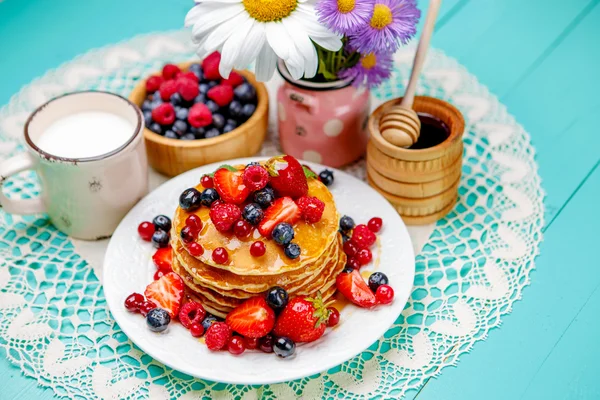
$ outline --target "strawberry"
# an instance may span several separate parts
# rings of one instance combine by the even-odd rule
[[[364,308],[373,308],[377,303],[376,297],[371,290],[358,271],[355,268],[351,273],[341,272],[336,279],[336,286],[339,292],[341,292],[348,300],[357,305]]]
[[[234,97],[234,92],[232,87],[228,85],[218,85],[208,90],[207,97],[212,100],[216,103],[221,107],[225,107],[231,103]]]
[[[266,300],[262,297],[254,297],[247,300],[237,307],[227,315],[226,322],[232,330],[246,337],[253,338],[259,338],[264,336],[272,330],[275,323],[275,313],[267,304]]]
[[[202,69],[204,73],[204,78],[211,80],[221,79],[219,71],[219,66],[221,58],[221,54],[218,52],[214,52],[206,57],[202,62]]]
[[[293,225],[296,222],[300,219],[301,211],[297,204],[289,197],[283,197],[274,201],[272,205],[265,211],[264,216],[258,228],[262,236],[270,237],[272,230],[280,223],[285,222]]]
[[[267,161],[266,167],[271,177],[270,182],[272,187],[280,197],[288,196],[295,199],[306,195],[308,191],[308,185],[304,170],[298,160],[293,157],[288,155],[274,157]]]
[[[277,319],[274,330],[275,335],[287,337],[295,342],[311,342],[320,338],[323,334],[326,328],[330,312],[325,306],[319,292],[314,299],[308,297],[300,296],[292,299],[288,303]]]
[[[228,85],[234,88],[244,83],[244,78],[238,73],[234,71],[232,71],[229,76],[229,78],[225,79],[224,78],[220,83]]]
[[[171,318],[174,318],[179,312],[184,290],[184,284],[182,279],[175,272],[170,272],[147,286],[144,294],[146,298],[157,306],[169,312]]]
[[[215,188],[219,194],[222,200],[228,203],[240,204],[244,202],[250,193],[249,188],[244,184],[242,171],[238,171],[232,167],[222,167],[215,172],[213,179]]]
[[[376,236],[367,226],[363,224],[358,224],[354,229],[352,235],[351,240],[359,249],[363,249],[370,248],[376,241]]]
[[[172,250],[170,246],[158,249],[152,257],[154,263],[158,270],[162,271],[166,273],[172,272]]]
[[[233,226],[241,217],[241,211],[239,207],[233,204],[222,203],[211,208],[209,213],[211,220],[217,229],[221,232],[226,232],[231,230]]]

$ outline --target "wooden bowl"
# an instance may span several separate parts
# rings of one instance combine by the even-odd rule
[[[258,152],[266,136],[268,127],[268,94],[265,85],[256,81],[254,74],[248,71],[236,71],[244,76],[256,89],[258,101],[254,114],[244,123],[234,130],[214,138],[193,140],[182,140],[166,138],[146,128],[144,132],[146,149],[149,163],[155,170],[168,176],[174,176],[199,166],[231,159],[252,156]],[[135,105],[141,106],[146,97],[145,80],[142,80],[132,91],[129,98]],[[193,62],[187,62],[178,65],[182,70],[186,71]]]

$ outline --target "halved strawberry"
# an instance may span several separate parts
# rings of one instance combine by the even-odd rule
[[[244,184],[243,177],[243,171],[238,171],[231,167],[228,168],[222,167],[215,172],[213,180],[215,188],[223,201],[227,203],[240,204],[246,200],[250,193],[249,188]]]
[[[168,311],[173,319],[179,312],[179,311],[184,291],[184,284],[181,278],[175,272],[171,272],[148,285],[144,293],[146,298],[154,303],[159,307]]]
[[[266,300],[262,297],[254,297],[247,300],[228,314],[226,318],[226,322],[232,330],[246,337],[253,338],[259,338],[268,334],[272,329],[275,323],[275,312],[267,305]]]
[[[265,165],[271,177],[270,182],[271,186],[280,197],[287,196],[291,197],[295,199],[307,195],[308,189],[307,177],[301,164],[294,157],[287,155],[270,158]]]
[[[364,308],[373,308],[377,303],[376,297],[371,290],[358,271],[359,270],[354,270],[350,273],[342,272],[336,277],[336,287],[348,300],[357,305]]]
[[[292,225],[300,219],[301,215],[301,210],[291,197],[283,197],[274,201],[272,205],[266,210],[263,218],[258,228],[261,235],[269,238],[275,226],[282,222],[286,222]]]
[[[170,246],[158,249],[152,257],[154,263],[158,270],[162,271],[166,273],[172,272],[172,250]]]
[[[310,298],[301,296],[291,299],[279,316],[276,323],[273,331],[276,336],[284,336],[289,338],[296,342],[311,342],[320,338],[325,331],[330,312],[324,305],[321,295],[317,294],[316,298]]]

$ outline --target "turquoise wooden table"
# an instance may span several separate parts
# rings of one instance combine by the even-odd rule
[[[532,136],[547,196],[545,200],[547,212],[544,239],[531,283],[511,314],[505,317],[501,327],[492,331],[486,341],[477,343],[472,352],[462,357],[456,367],[445,369],[439,377],[428,381],[419,392],[413,392],[407,397],[421,399],[600,399],[597,359],[600,355],[600,262],[595,252],[600,245],[598,201],[600,194],[600,141],[598,119],[600,115],[600,44],[600,0],[444,0],[432,45],[458,59],[492,91]],[[4,0],[0,6],[0,104],[4,104],[23,85],[52,68],[90,49],[117,42],[141,33],[179,28],[191,2],[187,0],[146,0],[30,1]],[[39,388],[34,380],[27,379],[0,354],[0,399],[53,399],[53,392]],[[427,8],[427,1],[421,0],[420,7]]]

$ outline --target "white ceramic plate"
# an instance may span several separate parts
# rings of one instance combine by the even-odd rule
[[[128,312],[123,305],[124,299],[133,292],[143,293],[147,284],[151,282],[156,269],[151,260],[154,249],[149,243],[141,240],[136,233],[138,224],[159,214],[173,215],[181,192],[187,188],[196,185],[203,174],[213,172],[220,164],[214,164],[195,169],[172,179],[155,190],[138,203],[122,221],[110,241],[104,263],[104,292],[113,317],[132,341],[150,356],[174,369],[196,377],[218,382],[238,384],[266,384],[293,380],[319,373],[342,363],[365,350],[387,331],[402,311],[410,294],[414,277],[414,255],[409,234],[401,219],[385,199],[363,182],[341,171],[335,171],[335,183],[330,187],[340,213],[352,216],[357,223],[366,223],[372,216],[380,216],[385,224],[379,235],[379,244],[374,251],[374,262],[362,270],[377,270],[386,273],[395,291],[395,300],[391,305],[379,306],[371,311],[350,305],[342,310],[339,325],[333,329],[328,329],[323,337],[313,343],[299,345],[294,358],[284,359],[257,351],[248,351],[240,356],[234,356],[226,351],[211,352],[178,323],[172,323],[166,332],[159,334],[149,331],[142,315]],[[230,164],[246,164],[255,159],[231,160]],[[317,172],[326,167],[307,162]]]

